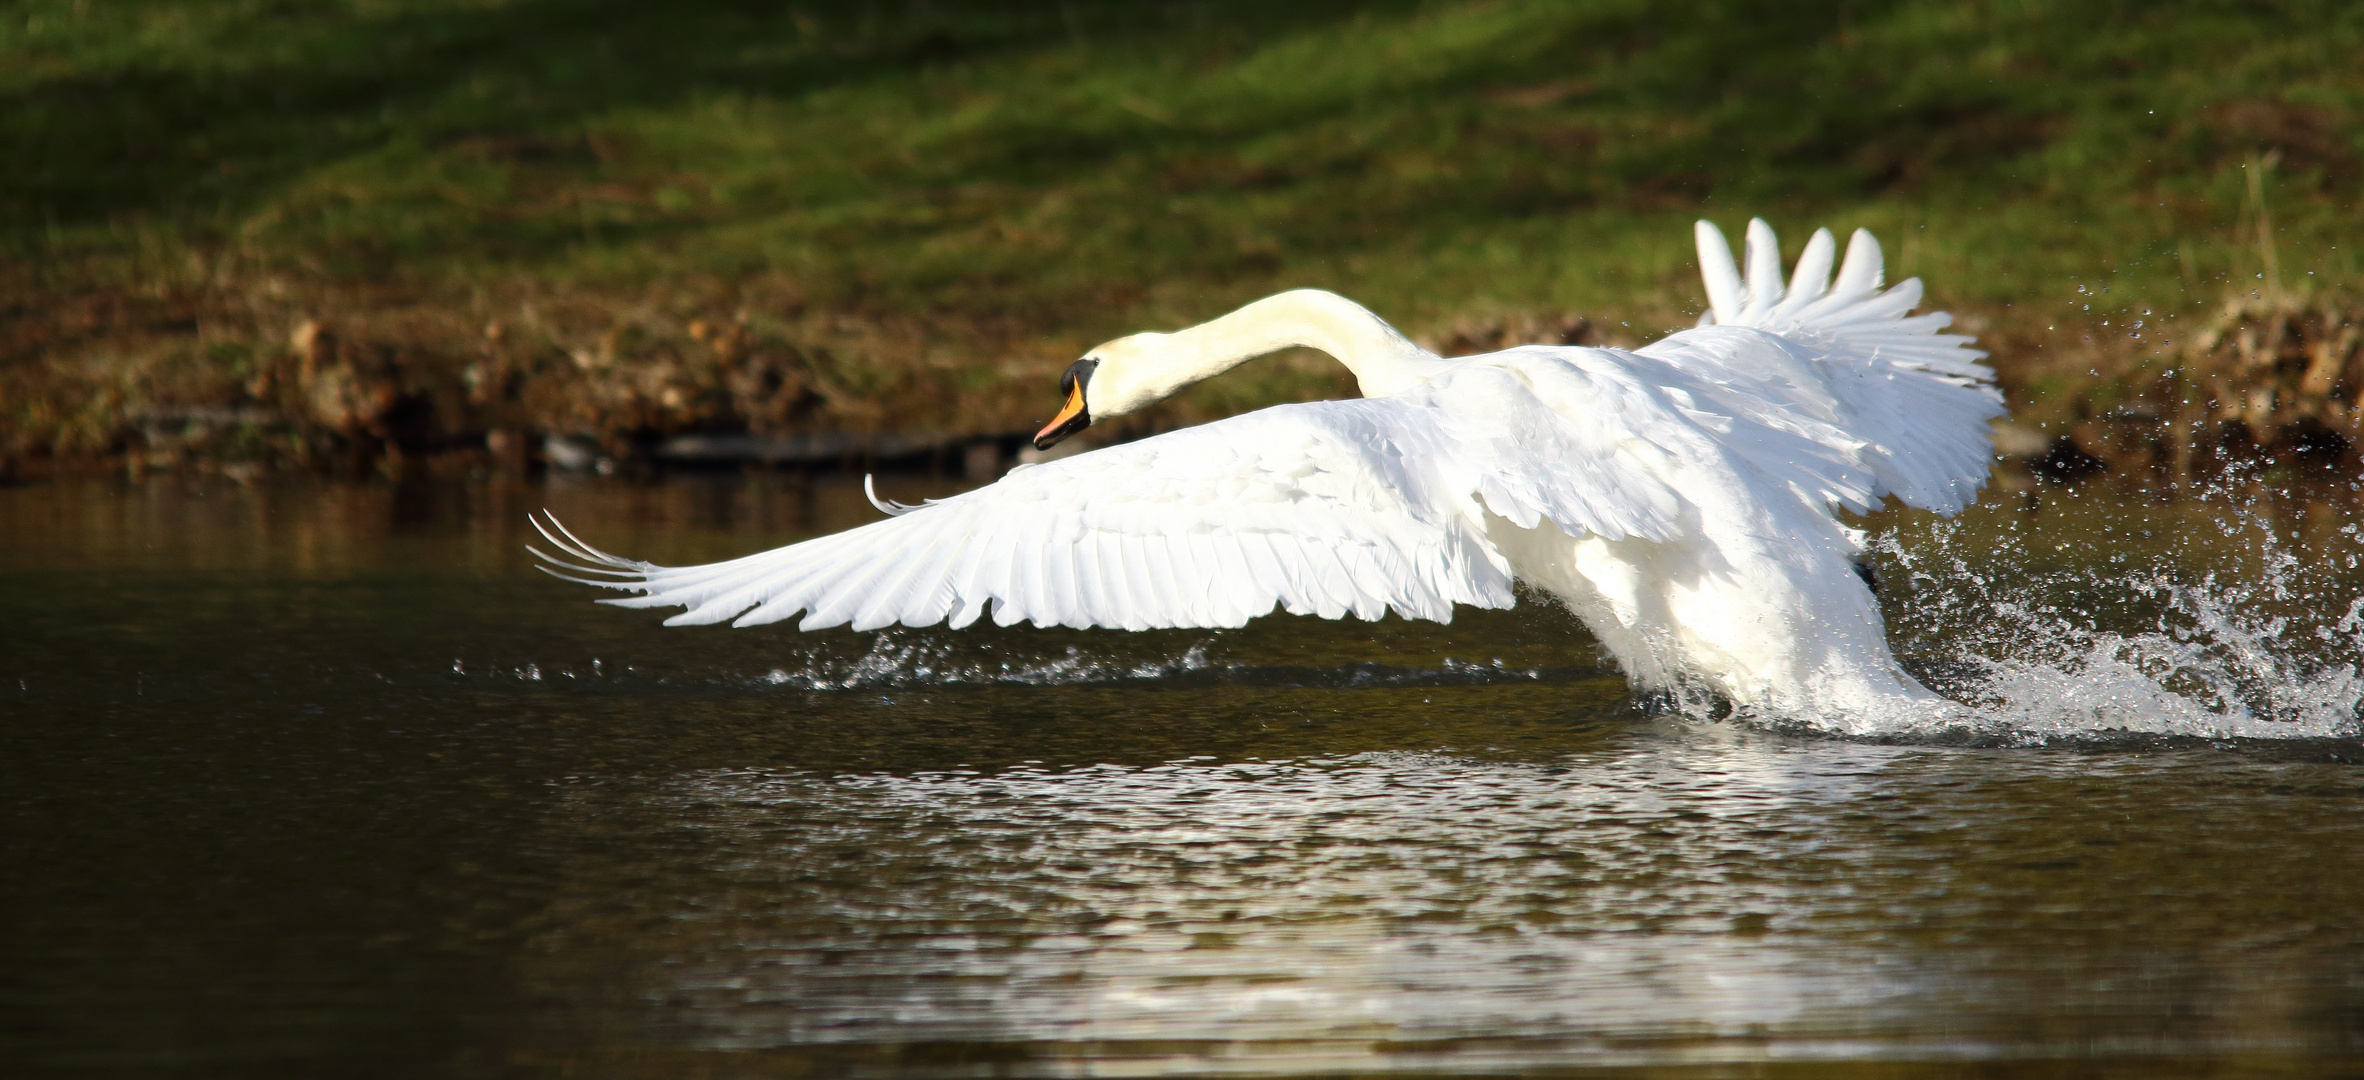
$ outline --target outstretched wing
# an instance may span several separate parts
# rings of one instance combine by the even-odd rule
[[[1883,261],[1879,246],[1868,231],[1857,229],[1833,280],[1834,240],[1828,230],[1818,230],[1801,253],[1789,283],[1783,284],[1777,241],[1769,225],[1757,218],[1748,225],[1744,279],[1720,231],[1704,220],[1696,226],[1697,246],[1711,308],[1699,325],[1752,329],[1783,339],[1775,343],[1738,331],[1693,330],[1679,333],[1639,351],[1714,381],[1779,384],[1781,397],[1768,403],[1823,422],[1861,442],[1856,453],[1877,479],[1877,495],[1895,495],[1907,504],[1950,514],[1968,503],[1989,476],[1992,455],[1990,421],[2004,412],[2002,398],[1971,337],[1939,333],[1952,322],[1948,313],[1909,314],[1923,294],[1918,278],[1882,291]],[[1719,404],[1736,410],[1753,408],[1746,397],[1765,390],[1756,385]]]
[[[1293,613],[1378,619],[1390,608],[1401,615],[1449,622],[1455,603],[1500,609],[1514,603],[1509,565],[1486,539],[1482,508],[1528,525],[1550,518],[1571,534],[1671,537],[1678,509],[1673,494],[1598,447],[1599,463],[1491,453],[1462,437],[1471,429],[1557,431],[1574,453],[1587,453],[1583,435],[1526,394],[1472,395],[1416,391],[1398,397],[1285,405],[1014,471],[997,483],[845,532],[724,563],[671,569],[605,554],[556,528],[544,532],[573,562],[543,554],[570,579],[641,594],[607,602],[632,607],[686,606],[668,624],[777,622],[803,612],[800,628],[967,625],[991,609],[996,623],[1128,628],[1234,626],[1279,607]]]

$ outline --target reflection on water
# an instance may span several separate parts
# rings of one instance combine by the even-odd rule
[[[2272,851],[2278,832],[2193,828],[2238,806],[2190,805],[2128,821],[2135,800],[2105,797],[2110,820],[2048,821],[2076,796],[2130,779],[2110,761],[1999,762],[1993,754],[1738,739],[1608,745],[1544,766],[1397,753],[1297,762],[1189,760],[1143,768],[965,770],[842,777],[721,770],[681,777],[620,806],[609,792],[578,791],[565,812],[641,817],[682,837],[660,861],[595,859],[573,884],[597,905],[648,881],[677,917],[627,972],[652,1023],[695,1047],[739,1049],[881,1039],[1025,1042],[1050,1062],[1078,1055],[1147,1055],[1170,1067],[1365,1069],[1577,1061],[1596,1064],[1818,1056],[2169,1053],[2220,1046],[2309,1047],[2308,988],[2336,987],[2358,972],[2352,933],[2276,930],[2266,941],[2215,938],[2220,915],[2191,908],[2242,895],[2204,870],[2137,871],[2143,849],[2163,841],[2227,849],[2262,840],[2254,871],[2291,874],[2288,903],[2321,912],[2353,905]],[[2143,779],[2205,769],[2243,789],[2243,765],[2193,759],[2145,763]],[[562,965],[543,988],[561,997],[576,982]],[[2130,875],[2176,891],[2125,894]],[[2358,838],[2364,822],[2325,823],[2340,838]]]
[[[1274,618],[1231,632],[666,630],[529,570],[524,512],[549,506],[608,548],[672,563],[720,558],[874,517],[855,484],[780,481],[415,488],[65,484],[0,491],[0,1034],[0,1052],[43,1071],[645,1076],[1516,1072],[1640,1066],[1678,1075],[1822,1075],[1841,1062],[1880,1062],[1879,1075],[2187,1075],[2352,1072],[2364,1051],[2364,779],[2356,770],[2357,528],[2345,502],[2162,503],[2096,490],[1998,502],[1951,524],[1910,515],[1876,523],[1891,627],[1908,664],[1978,707],[1976,725],[1853,741],[1684,716],[1632,698],[1577,624],[1548,606],[1466,614],[1451,626]],[[909,480],[883,488],[906,502],[944,489]]]

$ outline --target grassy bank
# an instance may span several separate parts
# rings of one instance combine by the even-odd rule
[[[1134,329],[1176,327],[1288,285],[1337,288],[1430,341],[1482,342],[1582,313],[1606,339],[1643,340],[1690,319],[1700,303],[1687,222],[1768,215],[1795,249],[1814,224],[1873,227],[1899,276],[1916,274],[1984,336],[2029,415],[2065,422],[2265,273],[2252,206],[2271,207],[2271,254],[2290,288],[2358,280],[2356,191],[2364,175],[2364,12],[2336,3],[1316,3],[636,4],[602,0],[392,0],[335,4],[41,0],[0,9],[0,395],[0,455],[20,462],[126,454],[289,463],[472,449],[491,431],[584,433],[622,451],[666,433],[703,430],[1007,432],[1043,419],[1056,371],[1092,342]],[[1170,423],[1341,388],[1329,366],[1298,359],[1245,368],[1144,423]]]

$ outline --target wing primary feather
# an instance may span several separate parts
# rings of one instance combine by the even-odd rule
[[[1353,590],[1344,582],[1347,572],[1331,543],[1322,537],[1302,542],[1298,546],[1306,555],[1309,590],[1315,602],[1315,613],[1326,619],[1338,619],[1352,608]]]
[[[1852,235],[1836,281],[1831,290],[1833,300],[1842,304],[1864,299],[1880,288],[1884,270],[1882,253],[1879,243],[1868,230],[1859,228]]]
[[[1774,315],[1789,315],[1822,298],[1828,291],[1835,249],[1835,240],[1827,227],[1816,230],[1799,256],[1784,300],[1774,311]]]
[[[1267,596],[1289,614],[1305,614],[1305,588],[1298,587],[1298,575],[1288,563],[1288,553],[1282,551],[1277,535],[1267,529],[1254,529],[1239,536],[1239,547],[1248,554],[1248,564],[1255,568]]]
[[[1194,623],[1203,626],[1233,626],[1243,620],[1233,620],[1228,577],[1210,533],[1202,528],[1192,528],[1185,535],[1190,557],[1190,567],[1186,580],[1199,584],[1193,592]]]
[[[1144,557],[1144,577],[1156,600],[1151,624],[1162,629],[1184,625],[1185,606],[1181,601],[1173,579],[1175,563],[1170,538],[1160,532],[1142,536]]]
[[[1695,225],[1695,240],[1704,284],[1715,322],[1730,323],[1737,320],[1744,305],[1745,290],[1729,246],[1721,231],[1711,222],[1701,218]]]
[[[1020,563],[1024,568],[1023,585],[1017,593],[1023,617],[1039,627],[1048,627],[1059,623],[1049,541],[1050,521],[1038,514],[1029,518],[1026,529],[1021,535]]]
[[[614,569],[598,566],[585,566],[573,561],[556,556],[528,544],[525,549],[550,566],[561,568],[578,573],[596,574],[614,578],[632,579],[636,581],[645,581],[646,573],[642,571]],[[620,587],[635,587],[613,582],[602,582]]]
[[[1082,591],[1078,565],[1077,543],[1060,541],[1059,535],[1062,530],[1047,530],[1040,554],[1044,563],[1048,594],[1052,603],[1045,622],[1038,617],[1038,625],[1061,625],[1079,629],[1089,628],[1092,622],[1083,614]]]
[[[625,558],[605,551],[582,540],[546,509],[544,515],[548,523],[576,548],[595,560],[619,567],[641,569],[662,569],[654,564],[643,560]]]
[[[536,565],[534,569],[564,581],[608,589],[624,590],[640,588],[637,584],[579,577],[573,576],[549,565]]]
[[[1745,244],[1745,256],[1747,263],[1746,304],[1740,321],[1751,324],[1779,303],[1783,294],[1779,248],[1774,231],[1762,218],[1752,218],[1747,228]]]
[[[996,625],[1008,627],[1026,619],[1039,608],[1039,578],[1040,564],[1033,535],[1039,524],[1039,517],[1030,516],[1022,519],[1012,536],[1005,560],[996,560],[1004,566],[1002,587],[994,591],[995,603],[991,617]]]
[[[549,518],[549,525],[545,525],[541,517],[528,513],[528,521],[544,539],[570,556],[577,558],[605,562],[577,542],[571,542],[552,532],[553,525],[563,532],[563,525],[545,508],[540,514]]]
[[[1105,625],[1136,631],[1146,627],[1138,618],[1138,606],[1131,594],[1127,581],[1128,570],[1126,549],[1127,535],[1104,525],[1095,525],[1087,534],[1096,551],[1094,562],[1098,572],[1101,604],[1106,616]]]
[[[845,568],[816,592],[800,629],[815,629],[851,623],[881,594],[882,580],[895,570],[894,556],[902,551],[900,546],[866,552],[852,565]],[[858,630],[876,629],[880,625],[856,626]]]
[[[950,551],[943,559],[943,571],[935,575],[922,597],[907,605],[902,621],[906,626],[917,627],[931,626],[948,619],[957,609],[960,597],[952,576],[965,558],[968,537],[956,532],[949,532]]]
[[[1235,536],[1227,530],[1219,535],[1211,531],[1205,534],[1213,561],[1218,568],[1217,588],[1225,609],[1226,625],[1239,625],[1269,610],[1270,605],[1266,603],[1260,611],[1256,602],[1257,589],[1254,575]]]
[[[1120,536],[1121,554],[1118,563],[1122,570],[1121,584],[1129,598],[1129,612],[1133,620],[1128,625],[1136,629],[1148,629],[1163,625],[1158,594],[1152,580],[1148,543],[1145,537],[1130,532]]]
[[[1284,610],[1296,615],[1319,614],[1321,607],[1321,594],[1314,584],[1307,551],[1308,544],[1300,537],[1284,532],[1265,532],[1258,535],[1273,554],[1275,564],[1284,576],[1284,586],[1280,593]]]
[[[627,559],[607,553],[578,539],[546,508],[542,514],[559,534],[554,535],[529,514],[529,521],[552,544],[585,560],[620,568],[640,570],[662,569],[644,561]]]
[[[865,496],[874,508],[892,517],[909,513],[922,507],[882,499],[876,492],[873,473],[865,473],[863,489]]]
[[[1236,530],[1232,536],[1250,572],[1250,580],[1256,589],[1256,603],[1268,612],[1275,602],[1284,600],[1289,593],[1288,575],[1279,564],[1277,556],[1263,529]]]
[[[1081,618],[1083,626],[1107,626],[1116,625],[1110,614],[1110,606],[1105,600],[1100,561],[1101,546],[1096,531],[1081,527],[1070,545],[1076,584],[1074,603],[1076,614]]]
[[[919,531],[901,546],[872,557],[881,567],[865,589],[867,598],[852,607],[851,624],[858,630],[871,630],[906,621],[915,611],[908,595],[930,577],[927,554],[933,546],[934,530],[923,521],[914,522],[913,529]]]

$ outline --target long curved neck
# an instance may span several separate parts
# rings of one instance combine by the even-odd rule
[[[1167,345],[1174,350],[1178,368],[1189,370],[1191,382],[1218,374],[1244,361],[1290,347],[1309,347],[1333,356],[1354,374],[1365,397],[1403,392],[1435,375],[1448,364],[1409,340],[1372,312],[1345,298],[1323,290],[1299,289],[1258,300],[1224,316],[1170,335]]]

